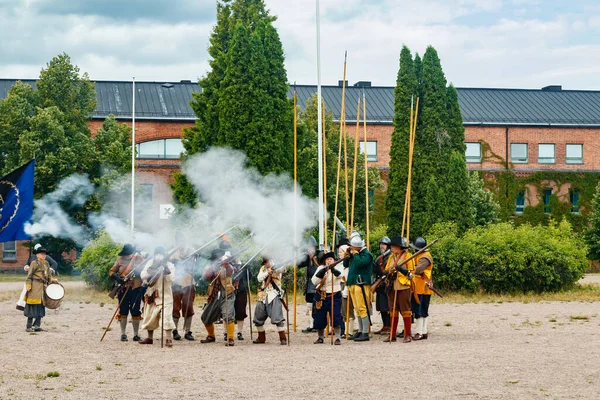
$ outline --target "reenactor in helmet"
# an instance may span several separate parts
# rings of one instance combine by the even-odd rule
[[[433,284],[432,279],[433,260],[431,255],[427,250],[415,258],[415,291],[420,301],[419,304],[413,301],[413,312],[415,319],[415,335],[411,338],[414,340],[420,340],[427,339],[428,335],[428,331],[427,327],[428,321],[428,311],[432,292],[431,288]],[[425,239],[421,237],[417,237],[411,247],[418,251],[424,248],[427,244]]]

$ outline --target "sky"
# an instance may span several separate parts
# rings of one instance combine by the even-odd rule
[[[448,81],[459,87],[539,88],[549,85],[562,85],[564,89],[600,90],[600,1],[591,0],[321,0],[321,72],[323,85],[335,85],[343,77],[344,51],[348,51],[347,78],[350,84],[360,81],[371,81],[374,85],[393,86],[397,75],[399,54],[403,44],[422,55],[429,44],[438,51]],[[38,78],[40,69],[54,56],[65,51],[78,66],[94,80],[126,80],[165,81],[196,80],[208,72],[208,37],[215,23],[216,13],[215,0],[0,0],[0,78]],[[317,84],[316,49],[315,0],[264,0],[271,13],[277,17],[276,26],[283,42],[289,81],[301,84]]]

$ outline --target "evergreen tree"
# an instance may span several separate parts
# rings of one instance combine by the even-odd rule
[[[247,154],[248,164],[255,167],[262,173],[290,171],[292,164],[292,107],[287,95],[287,82],[282,44],[276,30],[272,24],[275,18],[268,13],[263,0],[219,0],[217,4],[217,21],[210,38],[209,54],[211,70],[199,82],[203,92],[195,94],[191,104],[197,118],[195,126],[184,130],[185,156],[206,151],[211,146],[226,146],[242,150]],[[195,205],[197,195],[185,177],[176,175],[172,188],[177,202]]]
[[[390,151],[390,170],[388,178],[388,186],[386,202],[386,206],[388,213],[388,234],[393,235],[400,235],[402,226],[408,173],[409,139],[410,111],[411,101],[416,101],[417,85],[417,77],[415,73],[411,53],[405,45],[400,52],[400,65],[394,94],[395,102],[394,131],[392,135],[392,143]]]

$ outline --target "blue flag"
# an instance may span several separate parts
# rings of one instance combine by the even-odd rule
[[[25,224],[30,221],[33,211],[34,185],[34,171],[35,159],[31,161],[8,174],[0,179],[0,242],[20,240],[27,240],[31,237],[25,233],[24,228]]]

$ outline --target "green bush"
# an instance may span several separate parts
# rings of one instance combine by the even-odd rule
[[[87,284],[91,285],[100,290],[110,290],[114,284],[113,280],[109,276],[109,271],[116,260],[122,247],[113,242],[109,235],[104,232],[99,232],[98,236],[87,245],[76,264],[76,268],[80,270],[82,277]]]
[[[431,250],[434,261],[434,279],[437,286],[448,290],[485,291],[495,293],[534,292],[549,292],[562,290],[570,287],[582,277],[587,267],[587,249],[582,239],[572,233],[572,228],[568,221],[564,220],[559,224],[551,221],[549,226],[533,226],[526,224],[518,226],[508,223],[491,224],[487,226],[470,229],[462,236],[458,236],[456,226],[452,224],[443,224],[435,225],[428,235],[428,241],[439,237],[439,241]]]

